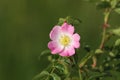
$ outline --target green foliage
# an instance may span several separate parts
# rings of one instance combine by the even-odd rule
[[[100,54],[104,52],[100,49],[96,49],[95,53],[98,54]]]
[[[97,9],[106,9],[113,10],[119,14],[120,14],[120,1],[118,0],[102,0],[98,3],[97,4]]]
[[[49,53],[51,53],[50,50],[45,50],[41,52],[40,56],[47,55]]]
[[[58,25],[62,25],[65,21],[66,22],[75,26],[78,26],[81,22],[82,21],[77,18],[76,18],[69,16],[65,18],[59,18]]]
[[[94,50],[90,49],[90,46],[88,45],[87,44],[84,48],[85,51],[86,49],[87,53],[79,62],[77,55],[78,56],[77,54],[72,57],[61,57],[57,55],[50,55],[50,51],[48,50],[44,50],[41,54],[41,56],[47,55],[48,57],[48,59],[51,63],[45,71],[44,70],[33,79],[36,80],[71,80],[79,80],[79,77],[77,77],[79,71],[82,71],[81,74],[83,80],[109,80],[107,79],[115,80],[119,80],[120,78],[118,75],[120,72],[120,39],[118,38],[112,46],[106,46],[102,49],[99,48]],[[120,28],[116,28],[118,29],[113,29],[109,31],[108,36],[111,35],[120,36]],[[94,68],[91,64],[91,60],[93,60],[93,63],[97,63],[97,66]],[[109,40],[108,38],[107,40]],[[62,22],[62,19],[61,20]]]
[[[47,76],[48,77],[50,75],[48,71],[42,71],[41,73],[36,76],[35,76],[33,80],[45,80]]]
[[[116,8],[117,2],[117,0],[111,0],[111,6],[112,8]]]
[[[119,47],[120,45],[120,39],[117,39],[115,43],[115,46]]]
[[[120,27],[118,27],[118,28],[110,30],[110,33],[117,36],[120,36]]]
[[[106,1],[102,1],[97,4],[97,9],[102,9],[111,8],[111,6],[110,2],[105,0]]]
[[[108,31],[107,30],[108,26],[107,28],[106,25],[109,25],[108,22],[109,17],[112,11],[113,9],[113,11],[120,8],[120,1],[116,0],[102,0],[97,4],[97,8],[100,9],[104,10],[104,23],[102,23],[106,26],[103,26],[103,34],[100,46],[99,48],[91,49],[92,48],[88,45],[85,45],[84,49],[83,47],[83,51],[85,55],[81,59],[77,59],[80,58],[77,56],[79,56],[77,52],[76,53],[74,56],[70,57],[61,57],[57,55],[49,55],[47,54],[51,52],[48,50],[46,50],[41,53],[41,56],[46,55],[47,55],[49,62],[50,60],[50,66],[46,69],[47,70],[40,73],[40,74],[35,77],[35,79],[50,80],[109,80],[119,80],[120,78],[120,76],[117,74],[120,74],[120,38],[120,30],[119,26],[117,29],[112,29]],[[81,22],[79,19],[71,17],[67,17],[65,18],[60,18],[58,24],[58,25],[62,25],[65,21],[66,22],[70,24],[78,27]],[[114,44],[110,45],[106,45],[107,41],[108,43],[110,39],[113,38],[113,35],[118,37],[114,40]],[[102,48],[101,46],[102,44]],[[45,77],[46,76],[48,77]]]
[[[120,8],[116,8],[115,11],[116,12],[119,14],[120,14]]]
[[[116,8],[120,8],[120,0],[116,3],[116,7],[115,5]]]
[[[120,14],[120,1],[118,0],[114,0],[110,2],[112,3],[110,4],[114,4],[111,6],[113,7],[115,12],[119,14]]]
[[[49,75],[51,75],[53,79],[51,80],[61,80],[61,79],[57,74],[53,73],[51,74]]]
[[[120,2],[119,0],[116,4],[115,9],[115,13],[116,11],[119,15],[120,13]]]

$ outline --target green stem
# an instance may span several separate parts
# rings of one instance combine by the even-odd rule
[[[104,13],[104,19],[103,30],[101,43],[99,49],[101,49],[101,51],[104,47],[104,45],[107,39],[106,38],[106,30],[109,26],[108,22],[110,14],[112,10],[113,9],[106,8],[105,12]],[[93,65],[97,63],[97,57],[95,61],[93,57]],[[94,67],[97,65],[93,66]]]
[[[53,65],[53,66],[50,72],[50,74],[53,73],[55,69],[54,64]],[[49,74],[45,80],[48,80],[50,75]]]
[[[79,80],[84,80],[82,78],[82,74],[81,74],[78,61],[75,61],[75,57],[73,55],[72,59],[73,63],[76,67],[78,71],[79,76]]]
[[[91,52],[87,53],[87,55],[80,61],[79,66],[80,68],[83,67],[90,58],[93,57],[94,53],[92,50]]]
[[[82,80],[84,79],[82,79],[82,75],[79,68],[78,72],[79,70],[79,79]]]
[[[100,45],[100,49],[103,49],[105,41],[106,31],[106,27],[103,28],[103,33],[102,40]]]
[[[50,73],[51,75],[53,73],[55,69],[54,63],[53,61],[52,67]],[[50,75],[49,74],[45,80],[48,80]],[[58,57],[57,62],[59,61],[61,57],[59,55],[59,59]]]
[[[100,46],[100,49],[103,49],[105,43],[106,37],[106,30],[108,26],[109,26],[108,21],[110,15],[111,9],[106,9],[104,15],[105,15],[104,18],[103,31],[102,38]]]

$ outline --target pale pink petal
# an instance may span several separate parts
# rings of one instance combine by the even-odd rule
[[[71,47],[66,47],[62,52],[61,51],[59,55],[64,56],[71,56],[75,54],[75,48],[74,50],[73,46],[69,46]]]
[[[65,32],[72,34],[74,33],[74,27],[73,26],[68,24],[69,23],[64,23],[61,27],[62,31]]]
[[[50,34],[50,38],[51,40],[55,40],[58,36],[60,32],[61,28],[60,26],[56,26],[51,30]]]
[[[80,43],[79,40],[80,42],[80,38],[79,34],[75,33],[73,36],[73,45],[75,48],[79,48],[80,47]]]
[[[56,54],[62,51],[64,48],[63,46],[58,44],[58,43],[54,41],[50,41],[48,44],[48,48],[50,49],[52,54]]]
[[[75,41],[79,41],[80,39],[80,38],[79,34],[75,33],[73,36],[73,38]]]
[[[74,48],[79,48],[80,46],[80,42],[76,42],[75,40],[73,47],[74,45]]]

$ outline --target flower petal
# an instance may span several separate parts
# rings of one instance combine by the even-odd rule
[[[64,48],[63,46],[54,41],[50,41],[48,44],[48,48],[50,49],[52,54],[56,54],[62,51]]]
[[[79,41],[80,39],[80,38],[79,34],[75,33],[73,36],[74,41]]]
[[[75,33],[74,32],[74,27],[73,26],[68,24],[69,23],[64,23],[61,27],[61,28],[63,32],[67,32],[71,34]]]
[[[73,46],[68,46],[70,47],[66,47],[62,52],[61,51],[59,55],[62,56],[71,56],[75,54],[75,48],[74,50]]]
[[[58,36],[60,32],[61,28],[60,26],[56,26],[51,30],[50,34],[50,38],[51,40],[55,40]]]
[[[80,39],[80,38],[79,34],[75,33],[73,36],[73,44],[74,48],[79,48],[80,46],[80,41],[79,43]]]
[[[80,46],[80,42],[74,42],[74,48],[79,48]]]

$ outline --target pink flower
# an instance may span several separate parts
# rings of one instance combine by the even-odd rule
[[[74,26],[70,25],[69,24],[65,22],[62,26],[56,26],[51,30],[50,35],[50,39],[53,40],[48,43],[48,47],[51,51],[52,54],[59,54],[61,56],[71,56],[75,54],[75,48],[79,48],[80,46],[80,41],[79,43],[80,39],[80,38],[79,34],[75,33],[74,35]]]

